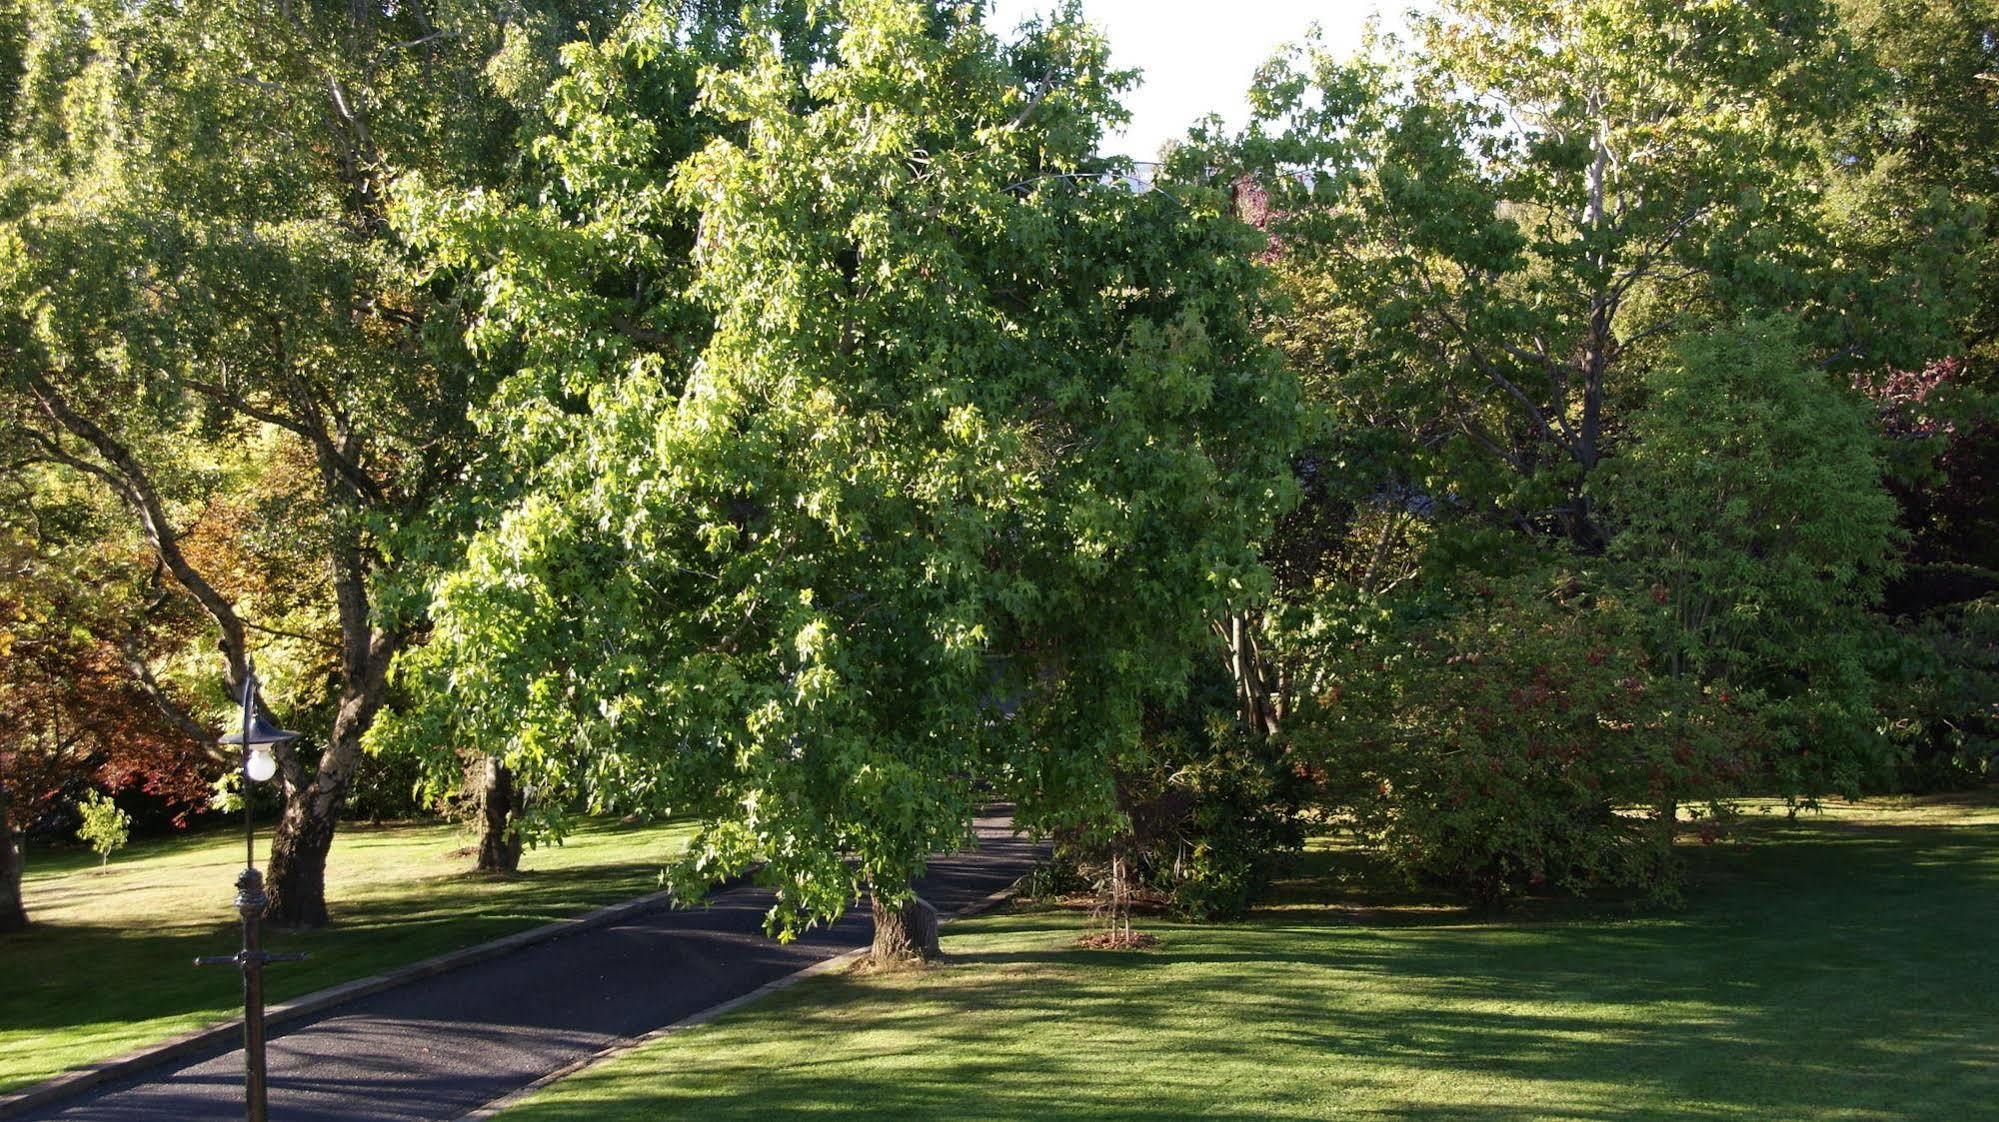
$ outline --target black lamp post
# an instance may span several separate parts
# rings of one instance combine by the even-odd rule
[[[268,904],[262,876],[255,863],[251,783],[269,781],[277,771],[271,746],[292,741],[302,734],[274,727],[257,710],[257,681],[252,664],[247,662],[242,694],[242,731],[221,737],[220,744],[243,747],[241,770],[245,818],[246,868],[237,876],[235,905],[242,918],[242,948],[236,955],[197,957],[196,965],[237,965],[243,973],[246,1089],[246,1118],[251,1122],[265,1122],[267,1116],[262,969],[266,962],[300,960],[307,956],[300,953],[269,954],[260,948],[260,920]]]

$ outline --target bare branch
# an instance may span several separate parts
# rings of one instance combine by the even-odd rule
[[[1027,103],[1021,110],[1007,125],[1008,130],[1022,127],[1054,87],[1053,78],[1045,77],[1038,82],[1035,90]]]
[[[254,406],[239,394],[217,385],[183,377],[175,380],[177,384],[201,394],[251,418],[285,429],[301,436],[311,437],[304,425],[298,421],[267,409]]]
[[[327,648],[338,649],[338,644],[322,636],[317,637],[257,623],[246,619],[243,624],[249,629],[273,636],[292,639]]]
[[[1470,341],[1468,334],[1460,328],[1467,354],[1489,381],[1515,399],[1527,412],[1543,435],[1574,458],[1579,460],[1583,457],[1564,418],[1557,414],[1552,424],[1545,412]]]

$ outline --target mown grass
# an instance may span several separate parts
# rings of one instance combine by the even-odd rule
[[[1144,953],[1076,950],[1083,919],[1068,911],[1015,911],[948,927],[948,965],[920,973],[818,978],[710,1025],[665,1038],[550,1087],[505,1116],[511,1122],[868,1117],[872,1119],[1223,1118],[1519,1121],[1533,1119],[1945,1122],[1993,1117],[1999,1098],[1999,803],[1990,798],[1870,801],[1791,824],[1769,820],[1748,829],[1754,844],[1696,849],[1686,908],[1663,914],[1551,904],[1494,920],[1371,885],[1348,854],[1326,848],[1310,853],[1274,903],[1246,922],[1206,927],[1147,921],[1163,943]]]
[[[232,953],[240,945],[240,924],[231,905],[234,877],[243,864],[242,835],[223,830],[194,837],[135,843],[100,873],[93,853],[32,854],[23,890],[33,926],[25,932],[0,937],[0,1093],[235,1015],[241,1008],[241,974],[229,967],[194,967],[194,956]],[[473,874],[467,835],[452,825],[341,826],[328,862],[328,894],[334,924],[312,932],[266,931],[269,950],[308,952],[308,961],[272,965],[266,972],[267,997],[276,1002],[583,912],[589,908],[655,890],[662,862],[685,842],[688,831],[679,825],[629,826],[593,821],[560,846],[527,852],[516,877]],[[268,829],[258,855],[267,854]]]

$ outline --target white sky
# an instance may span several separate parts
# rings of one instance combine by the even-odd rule
[[[1133,119],[1123,134],[1107,141],[1109,151],[1142,160],[1154,159],[1163,141],[1180,136],[1200,116],[1213,111],[1238,126],[1248,115],[1244,96],[1255,69],[1282,45],[1299,39],[1314,20],[1321,24],[1328,44],[1344,54],[1358,44],[1365,23],[1372,14],[1397,15],[1411,4],[1406,0],[1083,0],[1084,11],[1109,37],[1115,66],[1142,69],[1142,84],[1127,100]],[[1010,31],[1027,15],[1052,9],[1056,0],[993,0],[989,26],[1001,32]]]

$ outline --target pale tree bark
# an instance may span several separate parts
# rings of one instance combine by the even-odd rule
[[[1257,637],[1260,616],[1247,610],[1229,612],[1212,623],[1213,630],[1224,643],[1230,676],[1236,690],[1240,717],[1245,728],[1260,739],[1269,739],[1279,733],[1286,708],[1282,676],[1267,656]]]
[[[1599,464],[1605,382],[1609,371],[1615,339],[1613,328],[1616,300],[1608,284],[1600,280],[1598,289],[1590,293],[1589,325],[1583,343],[1581,419],[1577,429],[1574,456],[1585,481],[1572,493],[1569,536],[1578,549],[1586,553],[1599,553],[1608,545],[1607,536],[1593,513],[1585,483]],[[1598,111],[1597,128],[1593,139],[1594,155],[1588,172],[1586,225],[1594,233],[1602,229],[1606,221],[1606,181],[1611,157],[1608,138],[1608,123],[1593,93],[1592,104]],[[1600,279],[1606,276],[1610,264],[1604,250],[1599,248],[1589,257]]]
[[[1133,936],[1131,921],[1134,892],[1129,860],[1121,844],[1112,856],[1108,872],[1108,882],[1102,910],[1108,934],[1129,945]]]

